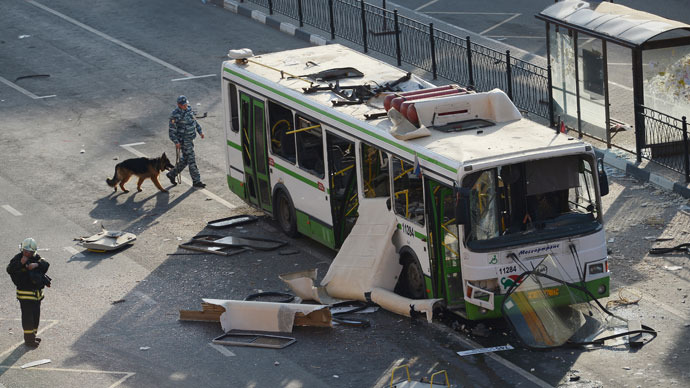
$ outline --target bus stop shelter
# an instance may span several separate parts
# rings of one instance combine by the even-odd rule
[[[690,25],[609,2],[591,2],[576,0],[566,0],[555,3],[535,16],[546,23],[547,52],[549,68],[552,124],[564,124],[568,127],[606,142],[609,148],[613,145],[636,153],[639,162],[644,153],[653,160],[655,149],[658,157],[668,151],[667,144],[684,146],[682,130],[658,132],[659,127],[648,120],[665,120],[666,116],[680,118],[690,112]]]

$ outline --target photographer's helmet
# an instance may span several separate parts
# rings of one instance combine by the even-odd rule
[[[37,251],[37,245],[36,241],[32,238],[25,238],[21,244],[21,250],[24,251],[28,251],[34,253]]]

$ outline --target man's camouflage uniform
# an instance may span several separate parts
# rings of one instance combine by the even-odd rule
[[[193,140],[196,136],[196,132],[202,135],[202,129],[196,120],[192,112],[191,107],[188,106],[186,110],[183,110],[178,107],[172,111],[169,122],[169,138],[176,144],[181,144],[181,151],[182,155],[178,163],[175,168],[166,174],[171,180],[178,174],[189,164],[189,170],[193,183],[201,183],[200,174],[195,159],[194,147]]]

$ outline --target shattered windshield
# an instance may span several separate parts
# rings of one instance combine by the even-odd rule
[[[466,230],[465,238],[469,248],[477,250],[490,249],[549,238],[560,238],[594,231],[601,227],[600,207],[595,189],[594,168],[594,160],[587,155],[570,155],[561,157],[529,161],[476,172],[467,176],[463,181],[463,187],[470,189],[470,222]]]

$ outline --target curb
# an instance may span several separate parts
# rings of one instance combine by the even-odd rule
[[[247,17],[292,36],[318,46],[329,44],[328,40],[319,35],[311,33],[290,23],[282,22],[276,18],[259,11],[250,8],[243,4],[230,0],[208,0],[208,3],[230,11],[237,14]]]
[[[603,159],[604,163],[610,166],[622,171],[631,176],[644,183],[650,183],[661,188],[675,193],[685,198],[690,198],[690,188],[680,183],[674,182],[663,176],[643,169],[638,167],[633,163],[625,159],[620,157],[609,150],[594,148],[597,157]]]
[[[314,45],[325,45],[331,43],[330,41],[317,34],[311,33],[290,23],[282,22],[278,19],[259,11],[250,8],[243,4],[230,0],[207,0],[208,3],[232,12],[252,19],[287,34],[308,42]],[[635,178],[645,183],[651,183],[661,188],[678,194],[685,198],[690,199],[690,188],[678,182],[674,182],[663,176],[659,175],[638,167],[633,163],[617,155],[606,149],[600,149],[593,147],[598,158],[602,158],[605,164],[618,169]]]

